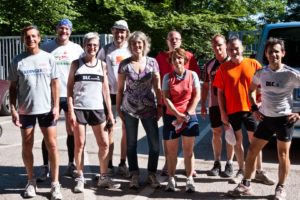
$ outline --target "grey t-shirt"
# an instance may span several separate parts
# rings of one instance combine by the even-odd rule
[[[113,45],[113,43],[111,43],[109,47],[105,59],[105,52],[104,48],[101,49],[98,54],[97,57],[99,59],[106,62],[107,66],[108,81],[111,95],[112,94],[117,94],[118,84],[118,73],[119,65],[121,62],[123,60],[131,56],[130,52],[128,50],[128,44],[126,41],[126,44],[122,47],[118,48]]]
[[[260,109],[259,108],[260,112],[266,116],[271,117],[279,117],[284,116],[292,112],[293,102],[292,95],[294,88],[300,86],[300,73],[299,71],[285,65],[276,71],[272,71],[269,66],[260,69],[256,71],[256,72],[252,78],[252,82],[258,85],[261,84],[262,97],[262,101]]]
[[[19,110],[19,114],[28,115],[41,114],[46,113],[51,111],[51,79],[55,79],[59,77],[58,69],[56,65],[55,58],[50,54],[44,51],[40,50],[38,54],[34,55],[30,55],[24,52],[14,57],[10,64],[8,80],[11,81],[18,81],[17,94]]]
[[[70,41],[69,41],[67,45],[61,45],[57,44],[55,40],[52,40],[40,46],[40,49],[52,54],[55,58],[56,62],[60,75],[60,77],[58,78],[60,90],[60,97],[67,97],[67,86],[68,78],[72,61],[85,56],[85,54],[83,50],[80,45],[77,44]]]

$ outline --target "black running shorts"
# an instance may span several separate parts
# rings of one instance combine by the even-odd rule
[[[221,115],[219,106],[213,106],[209,108],[209,116],[211,127],[212,128],[216,128],[222,126]]]
[[[92,126],[98,125],[104,123],[106,120],[106,116],[104,112],[104,109],[98,110],[84,110],[74,109],[74,110],[77,120],[78,123],[81,124],[85,125],[88,124]]]
[[[249,131],[253,132],[256,130],[258,122],[255,119],[251,112],[250,112],[240,111],[242,112],[238,112],[228,115],[229,119],[229,123],[230,123],[234,131],[237,131],[241,129],[242,127],[242,123],[243,123],[247,131]]]

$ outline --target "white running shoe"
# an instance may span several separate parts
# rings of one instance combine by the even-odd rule
[[[86,182],[86,181],[83,177],[81,178],[76,178],[75,181],[77,181],[77,184],[74,189],[74,192],[78,193],[82,193],[84,190],[84,185]]]
[[[187,177],[186,183],[186,187],[185,191],[188,192],[195,192],[194,181],[192,177],[188,178]]]
[[[28,180],[28,183],[25,188],[24,197],[27,198],[36,196],[36,190],[37,188],[36,183],[36,179],[31,179],[33,180]]]
[[[103,187],[108,187],[110,189],[116,189],[120,188],[121,184],[118,184],[113,181],[108,175],[104,175],[106,176],[100,176],[98,180],[98,186]]]
[[[167,191],[175,191],[175,187],[177,187],[177,184],[174,176],[170,176],[169,179],[168,183],[165,189]]]
[[[57,183],[53,183],[52,181],[51,185],[51,189],[50,192],[51,196],[51,200],[60,200],[62,199],[61,186],[57,181]]]

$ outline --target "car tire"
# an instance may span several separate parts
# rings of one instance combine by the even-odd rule
[[[9,91],[6,91],[5,96],[4,94],[3,100],[1,106],[0,116],[1,115],[7,116],[11,115],[10,107],[9,98]]]

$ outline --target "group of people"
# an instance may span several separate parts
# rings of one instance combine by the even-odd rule
[[[99,35],[95,32],[85,34],[82,47],[68,40],[72,31],[72,21],[63,18],[57,25],[57,38],[45,43],[39,47],[40,35],[37,25],[29,25],[22,28],[21,39],[27,50],[12,59],[9,70],[10,87],[9,92],[13,123],[20,128],[22,137],[22,156],[28,176],[28,183],[25,189],[24,197],[32,197],[36,195],[36,181],[45,181],[52,170],[51,199],[62,199],[61,186],[58,179],[59,157],[57,146],[57,135],[56,122],[62,109],[64,110],[69,162],[65,175],[73,177],[77,182],[74,192],[84,192],[84,148],[86,144],[86,124],[91,125],[99,148],[98,155],[100,166],[100,173],[96,175],[99,187],[118,188],[122,186],[111,178],[115,173],[112,161],[114,148],[113,132],[115,123],[122,123],[121,153],[117,172],[130,180],[129,188],[139,188],[139,171],[137,151],[138,125],[140,118],[147,135],[149,149],[147,182],[154,188],[162,187],[157,177],[157,171],[159,152],[159,141],[158,120],[163,117],[163,147],[165,163],[160,175],[169,177],[165,190],[174,191],[177,185],[175,176],[179,140],[181,136],[187,180],[185,192],[195,192],[193,177],[197,176],[194,166],[195,159],[193,150],[195,137],[199,135],[199,129],[196,108],[201,98],[201,114],[204,119],[207,115],[206,102],[209,93],[209,115],[213,136],[212,143],[215,160],[213,168],[209,171],[209,175],[216,176],[221,174],[222,124],[226,129],[233,128],[236,138],[236,146],[226,145],[228,159],[223,174],[228,177],[233,177],[233,158],[235,153],[239,168],[238,172],[230,181],[239,185],[228,193],[233,196],[252,194],[251,181],[252,172],[256,169],[255,180],[271,185],[276,184],[262,168],[262,159],[261,150],[275,132],[278,141],[279,171],[279,179],[275,195],[275,199],[285,199],[284,183],[289,169],[289,158],[288,154],[291,142],[294,122],[300,120],[299,113],[292,113],[291,94],[295,85],[300,86],[300,73],[280,62],[285,53],[283,41],[275,38],[269,39],[266,44],[266,55],[271,65],[263,67],[255,60],[242,57],[243,47],[240,39],[230,39],[227,43],[224,36],[219,34],[214,35],[211,42],[216,57],[206,62],[202,76],[203,85],[201,91],[200,80],[200,70],[193,54],[180,48],[182,41],[180,33],[176,31],[169,32],[166,42],[170,50],[159,54],[155,59],[147,56],[151,46],[150,38],[140,30],[130,34],[127,22],[123,20],[116,21],[111,30],[114,41],[99,49]],[[44,136],[42,151],[44,164],[35,179],[33,172],[33,156],[32,152],[36,119]],[[241,129],[242,123],[245,125],[250,143],[245,166],[244,161],[243,137]],[[255,90],[261,84],[262,98],[261,105],[258,109]],[[266,83],[270,81],[277,83],[270,85]],[[18,112],[16,108],[16,100],[18,100]],[[128,168],[126,163],[128,157]]]

